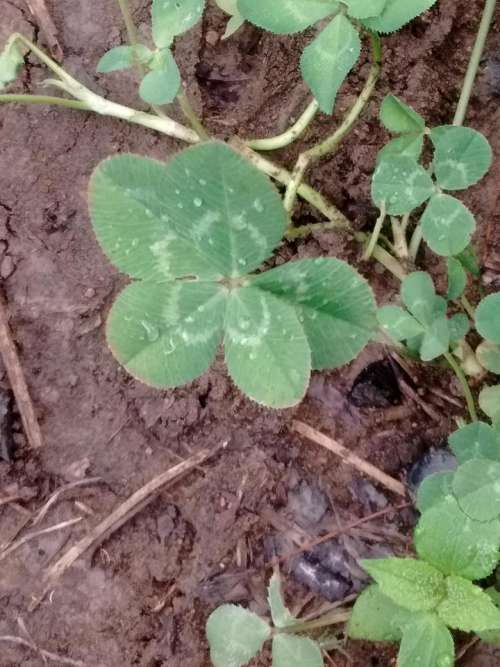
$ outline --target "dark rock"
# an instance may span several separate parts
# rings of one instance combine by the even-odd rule
[[[381,360],[369,364],[355,379],[349,395],[349,399],[356,407],[363,408],[385,408],[400,404],[402,398],[397,378],[390,361],[386,360]]]
[[[416,495],[419,487],[425,478],[432,474],[440,472],[452,471],[456,469],[458,465],[457,460],[453,453],[446,448],[432,448],[427,452],[410,467],[407,476],[407,482],[413,494]]]

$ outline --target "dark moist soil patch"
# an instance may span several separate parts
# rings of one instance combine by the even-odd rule
[[[12,325],[43,432],[45,447],[37,456],[28,450],[15,413],[11,425],[17,448],[14,463],[0,463],[0,490],[20,493],[31,510],[40,507],[55,489],[79,475],[100,476],[106,484],[85,489],[78,496],[90,512],[78,526],[31,542],[0,564],[0,635],[17,633],[16,618],[21,615],[37,645],[96,667],[209,666],[204,630],[207,615],[222,601],[262,604],[268,572],[263,566],[265,537],[276,531],[268,517],[284,506],[291,479],[315,480],[346,515],[364,515],[348,490],[357,475],[312,444],[298,439],[287,427],[297,417],[328,433],[395,477],[422,452],[442,441],[460,411],[460,390],[447,372],[413,367],[420,397],[442,416],[434,420],[411,400],[354,401],[349,396],[357,376],[370,364],[387,358],[382,348],[370,346],[356,362],[339,371],[314,375],[306,401],[295,410],[274,412],[258,407],[239,394],[228,379],[221,361],[191,386],[161,393],[137,383],[120,369],[105,346],[103,325],[111,300],[124,283],[97,248],[86,210],[85,193],[89,176],[100,159],[125,150],[166,159],[182,147],[167,139],[117,121],[60,109],[5,106],[0,109],[0,273],[12,316]],[[342,150],[313,168],[309,179],[363,229],[369,229],[376,216],[368,194],[376,152],[387,138],[377,119],[378,102],[390,91],[402,96],[433,124],[450,122],[483,2],[441,0],[435,10],[384,42],[385,69],[372,104]],[[308,97],[297,70],[299,52],[309,36],[273,37],[247,25],[231,40],[220,42],[225,17],[211,5],[202,23],[176,44],[176,51],[191,94],[210,129],[220,136],[268,135],[284,129],[290,116],[299,114]],[[52,595],[31,615],[27,610],[31,593],[41,574],[71,540],[78,538],[145,482],[196,450],[214,445],[228,439],[228,449],[164,494],[64,576]],[[59,32],[67,69],[96,90],[124,102],[137,102],[133,74],[94,75],[101,53],[125,39],[115,0],[98,3],[46,0]],[[498,158],[489,176],[464,197],[477,216],[485,282],[500,284],[500,236],[497,231],[500,164]],[[500,43],[498,16],[468,118],[469,124],[485,133],[500,156],[499,91],[494,89]],[[335,235],[319,233],[306,241],[285,245],[277,252],[277,263],[293,257],[335,255],[359,265],[359,249]],[[318,117],[304,141],[312,145],[332,130],[361,87],[368,68],[367,55],[342,91],[334,118]],[[39,33],[21,0],[5,0],[2,7],[1,43],[14,29],[36,38]],[[355,667],[385,667],[393,661],[394,649],[355,643],[347,645]],[[26,649],[1,645],[1,667],[40,665],[40,658]],[[383,303],[398,291],[398,284],[369,265],[360,265]],[[8,506],[0,508],[0,543],[9,540],[24,517]],[[72,500],[54,506],[43,525],[52,525],[83,512]],[[31,56],[18,90],[31,91],[46,74]],[[134,16],[141,32],[148,33],[148,2],[134,2]],[[295,605],[306,599],[307,591],[287,579],[287,591]],[[293,146],[275,157],[292,167],[298,149]],[[482,651],[473,665],[496,665],[499,659]],[[301,204],[297,221],[315,221],[315,213]],[[443,268],[427,257],[437,279],[443,280]],[[344,665],[344,658],[335,655],[335,665]],[[0,368],[2,388],[8,386]]]

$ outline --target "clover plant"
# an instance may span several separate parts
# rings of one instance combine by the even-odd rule
[[[12,34],[0,55],[0,90],[15,82],[29,51],[53,73],[44,83],[62,95],[1,93],[0,102],[51,104],[118,118],[193,145],[162,162],[138,155],[118,155],[105,160],[94,170],[89,187],[90,215],[98,241],[111,262],[130,279],[111,307],[105,332],[112,352],[131,375],[159,389],[189,383],[208,369],[220,353],[235,384],[254,401],[279,409],[297,404],[304,397],[312,370],[334,369],[354,359],[370,340],[383,339],[417,361],[451,369],[461,383],[471,422],[451,434],[448,442],[459,463],[455,471],[431,475],[420,486],[417,501],[420,517],[414,533],[415,558],[391,558],[360,562],[375,581],[357,599],[352,610],[309,622],[294,618],[284,605],[277,574],[270,580],[269,597],[273,626],[250,611],[228,604],[215,610],[206,623],[214,667],[239,667],[252,659],[269,640],[274,667],[321,667],[323,650],[338,646],[337,638],[320,633],[330,625],[350,618],[346,633],[353,638],[400,642],[398,667],[449,667],[454,661],[454,631],[473,632],[486,641],[500,643],[500,592],[482,583],[497,570],[500,551],[500,384],[491,377],[500,374],[500,295],[480,292],[481,269],[473,243],[476,219],[460,199],[460,193],[481,181],[492,164],[492,151],[484,136],[463,124],[496,1],[485,0],[483,18],[452,123],[431,129],[421,115],[393,94],[385,97],[380,108],[380,121],[393,136],[378,154],[372,180],[372,200],[380,213],[370,234],[358,231],[339,209],[305,181],[310,163],[335,152],[360,119],[375,90],[383,64],[383,35],[396,31],[437,3],[433,0],[216,0],[217,5],[229,18],[224,38],[232,36],[246,21],[277,35],[309,31],[310,39],[300,58],[300,71],[313,96],[303,113],[280,136],[244,139],[232,137],[226,144],[210,135],[190,103],[175,56],[175,40],[197,25],[205,10],[206,0],[151,0],[151,34],[140,43],[126,0],[118,0],[129,41],[106,52],[97,65],[98,74],[134,67],[139,77],[139,95],[150,109],[136,109],[103,97],[84,85],[22,34]],[[376,306],[371,287],[355,268],[332,256],[281,263],[273,255],[281,243],[303,238],[317,229],[346,235],[361,246],[363,260],[374,260],[401,282],[400,294],[392,303]],[[363,38],[371,45],[371,66],[365,84],[343,120],[322,142],[301,151],[292,172],[261,154],[298,142],[318,112],[332,114],[338,91],[360,58]],[[422,240],[448,275],[445,293],[438,294],[432,277],[422,266]],[[298,196],[327,221],[295,226],[294,207]],[[177,103],[187,124],[176,121],[162,105]],[[473,374],[477,393],[468,383]]]

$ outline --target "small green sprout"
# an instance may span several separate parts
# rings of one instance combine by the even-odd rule
[[[281,590],[281,581],[279,575],[274,574],[269,583],[268,598],[273,626],[252,612],[235,605],[225,604],[215,610],[209,617],[206,630],[210,649],[210,656],[214,667],[242,667],[260,652],[265,642],[272,640],[272,667],[323,667],[323,660],[320,643],[301,634],[308,631],[308,625],[295,618],[285,606]]]

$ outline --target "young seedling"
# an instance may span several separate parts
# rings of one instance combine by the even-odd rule
[[[301,621],[293,616],[285,605],[281,590],[281,581],[279,575],[273,574],[268,589],[268,599],[273,626],[252,612],[235,605],[222,605],[211,614],[207,622],[207,637],[210,648],[210,656],[214,667],[241,667],[246,664],[261,651],[266,642],[272,641],[272,667],[323,667],[322,646],[333,642],[331,638],[316,640],[303,635],[337,623],[343,623],[347,617],[343,609],[312,622]]]

